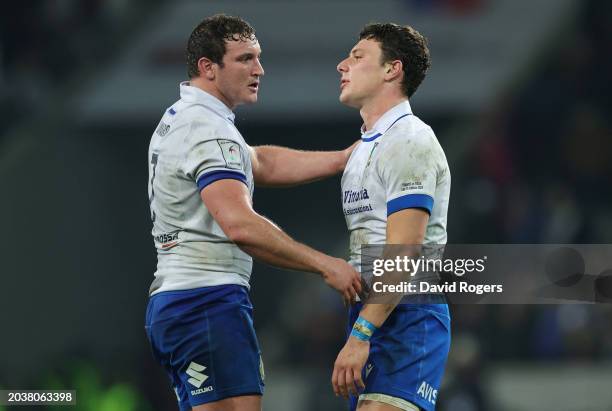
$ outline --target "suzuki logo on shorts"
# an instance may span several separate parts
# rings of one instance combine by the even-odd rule
[[[192,377],[188,379],[188,382],[197,388],[200,388],[205,381],[210,377],[202,373],[207,367],[201,365],[194,362],[191,362],[186,371],[186,374]]]

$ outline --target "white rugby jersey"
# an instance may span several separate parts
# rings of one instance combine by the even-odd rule
[[[385,245],[387,217],[393,213],[408,208],[420,208],[426,210],[430,215],[423,244],[442,245],[447,241],[446,225],[451,179],[449,167],[444,153],[432,129],[412,113],[409,101],[404,101],[386,112],[376,123],[371,130],[362,133],[362,140],[352,153],[344,172],[341,183],[343,210],[350,235],[350,264],[359,269],[361,245]]]
[[[163,291],[188,289],[225,284],[238,284],[248,287],[252,266],[252,258],[229,240],[201,200],[200,191],[209,184],[220,179],[235,179],[244,183],[248,188],[252,197],[254,187],[249,147],[233,123],[234,113],[218,99],[185,81],[180,84],[180,100],[167,109],[151,139],[148,155],[149,159],[149,180],[148,189],[153,226],[152,233],[157,251],[158,262],[154,280],[150,288],[150,295]]]

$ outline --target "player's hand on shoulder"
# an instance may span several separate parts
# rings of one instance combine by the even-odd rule
[[[335,362],[332,377],[332,386],[335,394],[348,398],[348,395],[358,396],[359,392],[363,390],[365,386],[362,376],[362,370],[369,356],[370,344],[368,341],[363,341],[351,336],[347,341],[345,345],[339,353]]]
[[[337,290],[343,298],[346,305],[354,302],[357,296],[362,290],[360,274],[349,264],[345,260],[338,258],[331,257],[323,270],[322,275],[326,283],[331,287]]]

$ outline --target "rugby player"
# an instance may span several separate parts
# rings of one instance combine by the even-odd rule
[[[157,271],[151,287],[145,327],[155,359],[166,369],[176,393],[181,411],[227,410],[260,411],[263,388],[263,365],[253,325],[252,308],[248,292],[253,257],[275,266],[319,274],[349,302],[361,291],[360,277],[357,271],[344,260],[328,256],[295,241],[270,221],[253,211],[252,194],[255,183],[270,186],[285,186],[309,182],[339,173],[343,170],[353,147],[335,152],[306,152],[271,146],[249,147],[235,126],[233,110],[239,104],[256,102],[261,77],[264,73],[260,60],[261,49],[252,27],[242,19],[224,15],[216,15],[205,19],[194,29],[187,43],[187,61],[189,81],[180,84],[180,99],[166,110],[151,139],[149,150],[149,193],[154,239],[158,257]]]
[[[339,100],[344,104],[359,110],[363,121],[361,141],[352,153],[342,178],[343,208],[350,234],[351,264],[358,268],[362,244],[376,245],[391,244],[417,245],[446,243],[446,221],[450,190],[450,171],[443,151],[430,127],[413,114],[409,100],[423,80],[430,65],[429,51],[424,38],[411,27],[392,24],[370,24],[361,31],[358,42],[337,68],[341,76]],[[353,305],[349,312],[349,337],[336,359],[332,376],[332,385],[336,395],[350,397],[350,410],[433,410],[450,346],[450,320],[448,307],[442,295],[401,296],[385,304],[368,304],[371,299]]]

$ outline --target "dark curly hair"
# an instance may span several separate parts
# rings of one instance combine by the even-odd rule
[[[255,39],[255,30],[250,24],[241,18],[222,14],[218,14],[206,18],[193,30],[187,43],[186,51],[187,71],[189,78],[193,78],[199,76],[198,61],[203,57],[207,58],[223,67],[223,57],[226,51],[226,41],[245,41]]]
[[[398,60],[402,61],[404,76],[401,84],[402,90],[407,97],[411,97],[418,88],[425,77],[427,71],[430,66],[430,55],[426,38],[413,28],[409,26],[402,26],[391,23],[373,23],[365,26],[359,36],[360,40],[366,39],[371,39],[379,42],[381,46],[383,63]]]

